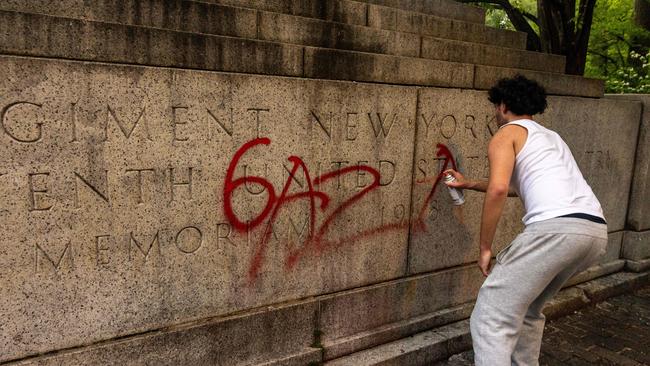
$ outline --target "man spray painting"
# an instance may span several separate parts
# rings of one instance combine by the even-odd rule
[[[490,175],[487,181],[472,180],[453,170],[446,171],[457,179],[446,184],[453,187],[485,192],[480,233],[480,252],[478,265],[486,279],[480,290],[470,323],[476,366],[537,365],[545,319],[542,311],[544,304],[554,296],[569,278],[593,264],[607,249],[607,228],[599,201],[583,177],[568,147],[559,135],[534,121],[532,116],[544,112],[547,105],[545,90],[534,81],[519,75],[513,78],[500,80],[489,92],[489,99],[494,105],[499,130],[490,141],[488,148]],[[496,256],[495,268],[490,268],[493,238],[508,195],[519,195],[525,207],[524,231]]]

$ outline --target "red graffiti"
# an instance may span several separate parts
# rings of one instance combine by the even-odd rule
[[[308,236],[299,248],[290,250],[287,256],[285,265],[289,268],[293,267],[301,257],[309,251],[319,252],[325,249],[349,243],[353,243],[363,238],[392,231],[408,229],[410,223],[398,221],[365,230],[335,241],[327,241],[326,235],[337,217],[353,206],[365,196],[380,187],[380,172],[369,166],[359,165],[333,170],[312,179],[305,163],[298,156],[290,156],[287,160],[293,164],[287,179],[280,194],[277,195],[272,184],[266,178],[249,176],[233,179],[235,170],[243,156],[250,150],[260,145],[268,145],[272,142],[267,138],[258,138],[244,144],[235,154],[228,167],[224,185],[224,214],[234,229],[239,232],[248,232],[264,224],[265,229],[249,266],[248,277],[251,283],[255,281],[261,268],[272,232],[272,228],[282,207],[300,199],[308,199],[310,208]],[[329,181],[346,175],[361,172],[369,173],[372,177],[372,183],[360,191],[346,199],[329,213],[320,226],[316,229],[317,213],[329,209],[330,196],[317,188]],[[250,220],[243,222],[233,211],[232,203],[233,193],[236,189],[245,184],[256,184],[262,186],[268,193],[266,204],[259,214]],[[437,158],[444,157],[443,166],[420,211],[413,229],[422,230],[426,208],[431,200],[442,177],[442,172],[447,169],[449,162],[456,168],[454,158],[446,146],[438,144]],[[300,169],[306,182],[306,191],[289,194],[292,183]]]

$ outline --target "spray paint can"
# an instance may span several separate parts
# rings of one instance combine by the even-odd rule
[[[465,203],[464,195],[461,189],[449,186],[447,186],[448,189],[454,205],[461,205]],[[456,178],[450,174],[446,174],[444,178],[444,182],[447,183],[455,182]]]

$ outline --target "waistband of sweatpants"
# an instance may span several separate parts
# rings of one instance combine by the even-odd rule
[[[579,218],[573,218],[559,217],[532,223],[526,226],[523,232],[526,233],[544,233],[548,234],[552,233],[565,234],[576,234],[587,235],[607,239],[607,225]]]

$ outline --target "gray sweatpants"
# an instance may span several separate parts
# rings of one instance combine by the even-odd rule
[[[593,264],[605,252],[607,243],[607,229],[606,225],[575,218],[557,218],[529,224],[514,241],[497,255],[494,267],[480,289],[475,307],[471,316],[470,325],[475,355],[476,366],[538,365],[538,361],[545,319],[541,312],[545,303],[555,295],[569,278]]]

